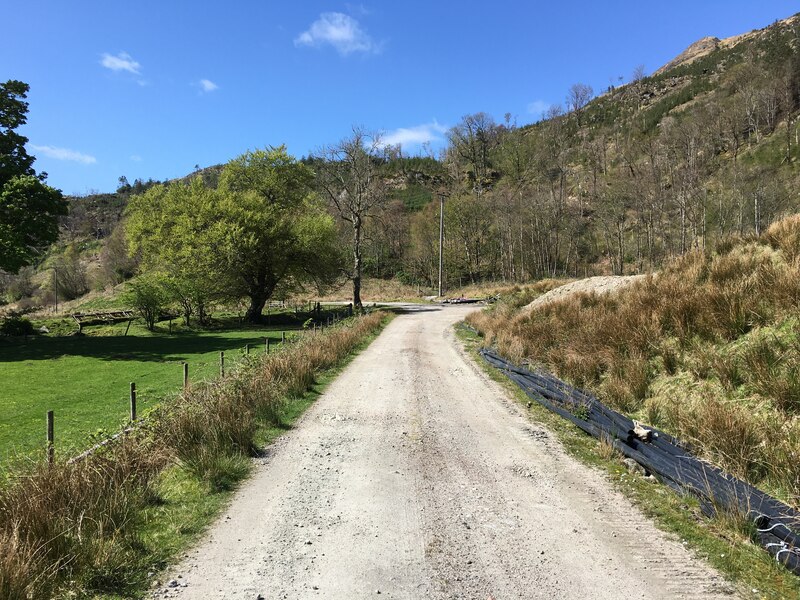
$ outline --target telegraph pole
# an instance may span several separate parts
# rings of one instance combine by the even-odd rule
[[[444,200],[444,195],[441,191],[439,194],[440,202],[440,216],[439,239],[439,258],[438,289],[438,295],[441,299],[443,292],[443,246],[444,224],[443,216]]]

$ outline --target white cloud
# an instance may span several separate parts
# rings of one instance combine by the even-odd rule
[[[207,79],[201,79],[198,83],[202,91],[206,93],[211,92],[217,90],[219,86],[213,82]]]
[[[95,157],[74,150],[46,145],[41,146],[37,145],[30,145],[34,151],[52,159],[78,162],[86,165],[93,164],[97,162]]]
[[[387,145],[392,145],[413,146],[442,140],[442,136],[448,129],[434,120],[433,122],[406,128],[398,128],[388,133],[382,137],[382,141]]]
[[[295,46],[303,46],[320,47],[326,45],[331,45],[343,56],[356,52],[371,53],[379,53],[381,48],[360,26],[357,20],[343,13],[330,12],[321,14],[319,19],[313,22],[307,31],[300,34],[294,41]]]
[[[136,61],[126,52],[120,52],[115,56],[105,53],[102,56],[100,63],[103,66],[113,71],[127,71],[133,74],[140,74],[141,64]]]
[[[547,102],[543,100],[536,100],[536,101],[529,103],[527,107],[527,112],[538,117],[542,117],[549,109],[551,105]]]
[[[142,157],[140,155],[134,154],[129,157],[130,160],[136,162],[140,162],[142,161]]]

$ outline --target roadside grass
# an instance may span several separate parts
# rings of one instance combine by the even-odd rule
[[[578,386],[592,389],[610,406],[690,442],[701,456],[794,506],[800,506],[800,273],[800,214],[774,223],[761,238],[725,240],[713,253],[693,252],[676,260],[655,276],[648,276],[616,295],[576,294],[525,313],[502,301],[494,311],[471,314],[467,322],[485,335],[485,343],[516,362],[531,361]]]
[[[129,417],[129,382],[136,382],[139,414],[144,415],[166,396],[178,393],[182,386],[183,362],[188,362],[190,381],[195,382],[216,377],[219,372],[219,352],[224,351],[229,368],[243,358],[245,345],[249,344],[253,354],[264,354],[267,336],[273,348],[280,342],[282,327],[185,331],[177,329],[169,336],[163,325],[155,335],[136,323],[127,336],[123,336],[125,323],[112,326],[86,328],[95,335],[60,337],[38,336],[22,340],[0,339],[0,462],[29,456],[42,448],[45,415],[47,410],[55,410],[57,451],[67,456],[87,446],[91,439],[118,429]]]
[[[651,482],[639,475],[630,473],[618,456],[608,450],[608,445],[586,434],[571,423],[534,402],[527,410],[530,419],[545,426],[554,433],[569,454],[584,463],[603,471],[610,482],[663,530],[674,535],[700,559],[705,560],[733,582],[742,597],[780,599],[800,597],[800,579],[783,568],[749,537],[749,532],[724,515],[713,519],[704,517],[696,500],[689,496],[680,496],[665,486]],[[513,398],[522,406],[527,406],[530,399],[521,389],[480,357],[478,350],[484,346],[484,339],[472,329],[458,325],[457,335],[474,361]]]
[[[59,460],[53,467],[39,466],[0,489],[0,597],[12,599],[34,597],[139,597],[147,586],[149,572],[158,571],[191,542],[226,504],[230,494],[251,469],[250,458],[264,443],[288,428],[316,395],[306,393],[327,382],[318,374],[342,367],[347,356],[377,334],[387,320],[385,312],[345,321],[323,334],[305,336],[267,357],[249,357],[224,379],[197,385],[154,410],[149,422],[84,462],[69,464]]]

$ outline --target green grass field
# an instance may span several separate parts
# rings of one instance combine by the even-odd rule
[[[184,360],[189,364],[190,382],[217,376],[219,371],[219,352],[225,351],[226,368],[232,367],[243,357],[245,344],[250,344],[252,354],[265,352],[265,337],[270,337],[271,345],[280,342],[282,330],[296,329],[298,325],[204,331],[183,331],[170,335],[163,323],[155,334],[134,323],[127,337],[123,336],[124,324],[86,329],[90,335],[63,337],[39,336],[24,339],[0,338],[0,464],[29,456],[43,449],[46,431],[46,411],[55,410],[55,436],[57,453],[74,454],[91,444],[93,436],[104,436],[119,429],[129,418],[129,382],[136,382],[139,415],[143,415],[164,397],[181,390]]]

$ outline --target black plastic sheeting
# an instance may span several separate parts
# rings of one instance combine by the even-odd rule
[[[624,455],[638,462],[662,482],[680,493],[690,493],[699,499],[704,513],[710,516],[720,511],[745,515],[755,523],[758,541],[780,563],[795,574],[800,575],[800,513],[785,504],[750,485],[693,456],[687,446],[668,434],[648,427],[653,432],[648,441],[643,440],[634,433],[635,423],[627,417],[606,407],[590,393],[572,386],[545,372],[535,372],[513,365],[492,351],[484,349],[479,352],[489,364],[501,370],[535,401],[570,421],[587,433],[597,438],[607,440]]]

